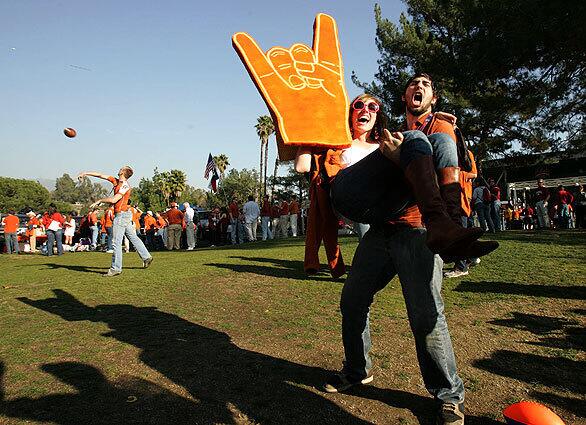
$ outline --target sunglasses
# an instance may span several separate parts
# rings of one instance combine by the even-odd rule
[[[365,103],[364,101],[360,100],[356,100],[352,105],[352,109],[359,111],[363,110],[367,108],[369,112],[375,112],[375,113],[379,111],[380,107],[377,103],[373,101],[374,102]]]

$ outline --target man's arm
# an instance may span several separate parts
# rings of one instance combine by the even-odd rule
[[[296,172],[301,173],[305,173],[311,171],[311,165],[312,153],[311,149],[303,147],[299,147],[297,151],[294,163],[294,168]]]
[[[100,178],[105,180],[109,180],[114,177],[112,176],[96,172],[81,172],[77,177],[78,179],[82,179],[82,178],[87,176],[91,177],[95,177]]]
[[[114,204],[120,200],[123,196],[122,194],[118,193],[111,197],[103,198],[98,200],[90,205],[90,209],[91,208],[97,207],[99,204],[103,203]]]

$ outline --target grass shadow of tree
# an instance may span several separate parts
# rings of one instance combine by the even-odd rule
[[[363,424],[367,422],[347,412],[323,397],[303,387],[318,387],[326,378],[327,372],[322,369],[299,364],[241,348],[235,345],[227,334],[189,322],[175,315],[159,311],[154,307],[139,307],[123,304],[87,306],[65,291],[54,289],[55,297],[38,300],[19,298],[23,303],[56,315],[68,321],[87,321],[107,324],[111,330],[104,335],[140,349],[139,359],[146,365],[159,372],[174,383],[183,387],[196,399],[191,417],[197,418],[190,423],[234,423],[234,409],[256,423],[333,423]],[[185,423],[183,418],[176,412],[168,410],[166,423]],[[57,417],[59,410],[67,405],[52,405],[57,423],[71,423]],[[109,423],[126,423],[126,418],[122,421]],[[88,417],[94,413],[87,411]]]
[[[236,264],[228,263],[209,263],[204,265],[231,270],[237,272],[242,272],[287,279],[302,280],[325,281],[343,281],[343,278],[334,278],[329,275],[329,272],[324,269],[317,274],[308,275],[304,270],[304,263],[300,260],[292,260],[272,258],[251,257],[239,256],[230,256],[229,258],[237,259],[251,262],[245,265],[242,261]],[[348,273],[351,267],[346,266]],[[253,263],[261,263],[264,265],[258,264]]]
[[[453,290],[456,292],[467,292],[484,294],[485,293],[492,293],[516,295],[566,299],[582,300],[586,299],[586,286],[556,285],[546,285],[504,282],[484,281],[475,282],[469,281],[463,281]]]

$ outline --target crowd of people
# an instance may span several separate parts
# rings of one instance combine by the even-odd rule
[[[236,196],[227,207],[215,207],[208,212],[185,201],[181,206],[172,201],[167,209],[160,211],[143,211],[136,205],[129,205],[128,209],[131,215],[131,222],[137,236],[141,238],[149,251],[185,249],[189,251],[194,250],[200,241],[205,240],[204,246],[217,246],[229,244],[237,244],[277,238],[296,237],[302,225],[299,203],[296,196],[276,196],[271,200],[268,195],[264,197],[260,207],[251,194],[243,205]],[[12,210],[3,216],[2,223],[4,227],[6,253],[12,254],[21,251],[29,253],[42,253],[46,255],[61,255],[65,252],[88,251],[102,251],[113,254],[113,224],[115,216],[114,207],[110,206],[103,210],[96,207],[91,208],[87,214],[80,216],[74,211],[66,213],[59,212],[53,203],[47,211],[39,214],[29,210],[26,214],[26,223]],[[123,242],[125,253],[130,251],[130,242],[125,235]],[[19,232],[23,225],[27,228],[25,232]],[[256,233],[259,223],[261,232]]]
[[[501,201],[501,192],[499,187],[493,179],[489,179],[486,185],[482,180],[476,180],[472,198],[474,207],[471,219],[487,231],[494,232],[505,230],[564,229],[579,228],[586,228],[586,192],[581,184],[577,184],[571,189],[566,189],[562,184],[555,188],[547,188],[543,179],[537,179],[537,188],[526,193],[523,201],[515,200]]]

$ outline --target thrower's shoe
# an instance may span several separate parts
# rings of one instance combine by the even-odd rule
[[[438,425],[464,425],[464,407],[463,403],[458,404],[452,403],[443,403],[440,407],[438,413],[436,423]]]
[[[145,260],[143,260],[143,268],[145,268],[145,269],[149,267],[153,260],[153,257],[150,257]]]
[[[336,393],[344,391],[354,386],[358,385],[371,383],[373,380],[373,375],[369,372],[366,377],[362,379],[358,379],[352,378],[346,373],[342,371],[331,376],[324,385],[324,390],[329,393]]]
[[[121,274],[123,272],[114,270],[113,269],[109,269],[107,273],[103,274],[104,277],[113,277]]]

